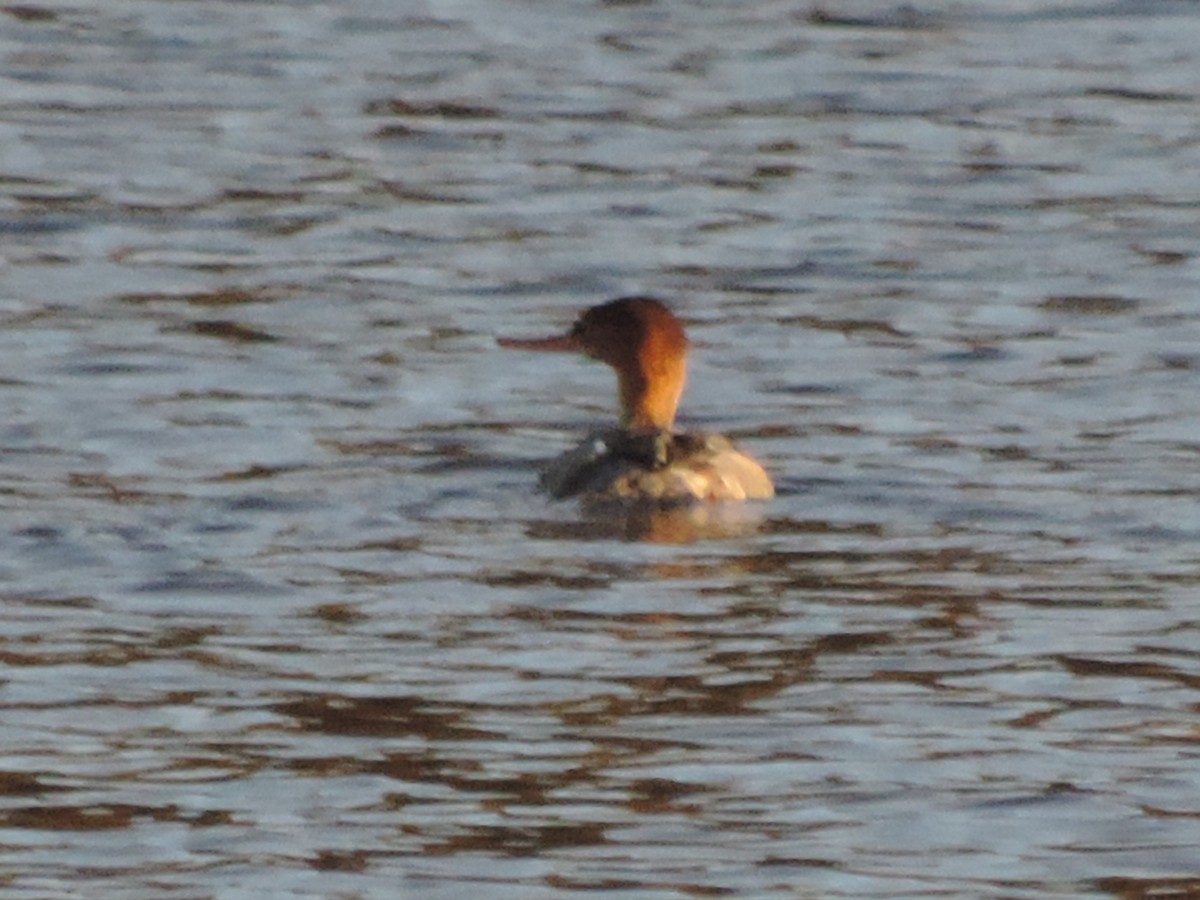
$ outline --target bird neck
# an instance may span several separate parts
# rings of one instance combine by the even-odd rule
[[[659,357],[640,360],[638,365],[618,370],[618,385],[621,408],[621,427],[630,431],[668,431],[672,428],[686,380],[686,359],[680,355],[666,358]]]

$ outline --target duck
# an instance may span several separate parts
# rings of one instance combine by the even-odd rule
[[[603,362],[615,370],[620,414],[617,426],[592,431],[580,444],[543,467],[540,488],[554,499],[578,497],[591,502],[643,503],[665,505],[769,499],[776,491],[763,465],[739,450],[729,438],[716,433],[675,431],[675,419],[687,378],[688,341],[683,324],[662,300],[649,296],[625,296],[586,309],[566,334],[538,339],[499,338],[500,347],[518,350],[576,352]]]

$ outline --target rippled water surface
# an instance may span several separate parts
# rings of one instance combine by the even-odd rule
[[[1186,0],[985,3],[371,2],[109,0],[0,6],[0,897],[212,898],[907,897],[1192,897],[1200,895],[1200,260],[1200,4]],[[776,474],[781,495],[759,509],[603,518],[535,494],[536,464],[614,413],[612,374],[578,359],[503,352],[494,336],[551,333],[591,303],[628,291],[666,296],[687,320],[696,350],[683,422],[730,432]]]

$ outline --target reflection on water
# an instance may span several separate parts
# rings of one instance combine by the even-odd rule
[[[0,725],[1,898],[66,896],[561,897],[589,891],[629,897],[1193,897],[1200,891],[1197,863],[1197,493],[1196,63],[1200,9],[1173,1],[975,11],[946,4],[547,5],[205,4],[123,0],[95,7],[0,7],[5,151],[0,162]],[[698,346],[683,424],[730,433],[777,476],[780,496],[761,506],[605,513],[538,497],[535,465],[612,416],[610,373],[569,360],[504,357],[493,337],[633,291],[670,297]]]
[[[683,544],[701,540],[716,540],[750,536],[757,532],[763,517],[761,504],[712,504],[660,507],[638,504],[600,503],[581,505],[578,518],[569,520],[557,519],[527,522],[527,533],[533,539],[583,541],[608,540],[642,541],[661,544]]]

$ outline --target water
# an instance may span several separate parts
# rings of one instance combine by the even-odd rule
[[[92,8],[26,4],[0,10],[0,588],[4,666],[0,689],[0,897],[571,897],[1190,897],[1200,890],[1197,436],[1200,7],[1191,2],[840,4],[166,2],[114,0]],[[696,350],[683,421],[732,433],[776,474],[781,496],[754,511],[600,519],[535,495],[535,465],[614,412],[611,373],[576,359],[503,353],[493,336],[550,333],[591,303],[626,291],[664,295],[687,318]]]

